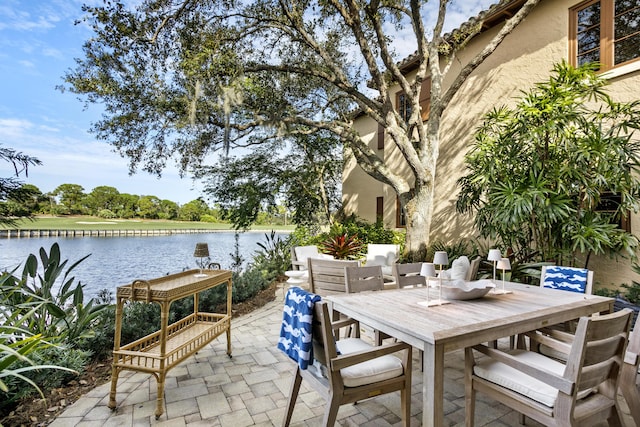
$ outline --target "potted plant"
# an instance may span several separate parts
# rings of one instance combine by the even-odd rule
[[[618,311],[628,307],[634,311],[634,324],[640,310],[640,282],[633,280],[631,284],[621,284],[620,287],[624,290],[621,292],[616,292],[615,297],[614,310]],[[632,266],[633,271],[640,274],[640,265],[634,262]]]
[[[342,235],[331,236],[320,243],[320,248],[323,253],[331,255],[336,259],[351,260],[360,258],[362,254],[363,245],[357,235],[342,234]]]

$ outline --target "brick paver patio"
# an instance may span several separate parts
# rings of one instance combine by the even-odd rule
[[[113,412],[107,407],[110,384],[105,384],[91,391],[72,405],[50,425],[55,427],[66,426],[211,426],[232,427],[255,426],[281,426],[294,368],[293,362],[276,348],[282,315],[283,292],[279,291],[275,301],[249,314],[232,321],[232,359],[227,357],[224,335],[168,373],[165,390],[165,412],[157,421],[154,415],[156,400],[156,383],[153,376],[125,371],[120,374],[117,398],[118,408]],[[338,426],[401,426],[399,393],[395,393],[340,407]],[[447,353],[445,368],[445,426],[464,426],[463,351]],[[324,409],[324,400],[307,386],[304,381],[294,411],[292,426],[321,426]],[[476,407],[476,426],[518,426],[518,413],[480,395]],[[422,413],[422,376],[418,366],[418,352],[414,351],[414,365],[411,426],[420,426]],[[527,419],[527,427],[541,425]]]

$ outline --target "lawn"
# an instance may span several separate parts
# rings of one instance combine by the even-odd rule
[[[234,230],[230,224],[185,221],[126,219],[106,219],[88,216],[66,216],[62,217],[40,216],[30,220],[19,220],[15,229],[30,230],[139,230],[192,229],[217,230]],[[296,226],[268,225],[256,225],[251,228],[251,230],[261,231],[278,230],[293,230]]]

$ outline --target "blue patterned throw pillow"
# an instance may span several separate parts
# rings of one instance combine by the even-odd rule
[[[546,270],[542,286],[550,288],[581,293],[586,293],[588,270],[586,269],[572,267],[550,266],[545,268]]]

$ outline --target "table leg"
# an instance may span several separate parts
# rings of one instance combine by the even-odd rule
[[[155,419],[158,420],[164,411],[163,405],[164,401],[164,388],[165,384],[166,372],[161,372],[156,376],[157,384],[157,395],[156,404]]]
[[[112,368],[111,386],[110,390],[108,406],[110,409],[115,410],[117,406],[116,399],[116,390],[119,373],[119,369],[115,366],[115,362]]]
[[[118,298],[116,304],[115,319],[114,342],[114,352],[120,350],[123,307],[124,302],[122,298]],[[113,410],[116,408],[116,391],[118,378],[120,369],[116,365],[118,361],[118,357],[114,354],[112,365],[112,373],[111,384],[108,407]]]
[[[444,410],[443,404],[444,394],[444,347],[425,343],[423,351],[423,421],[422,425],[426,427],[439,427],[443,426]]]

